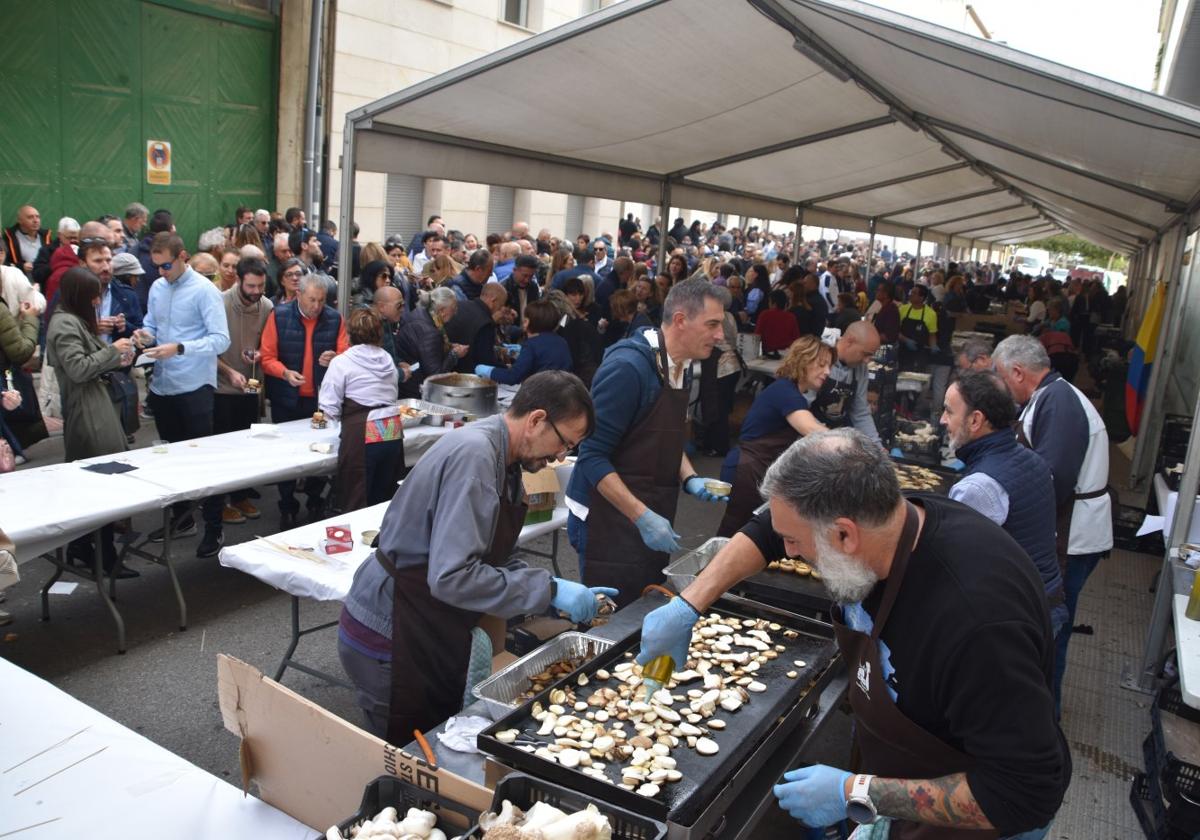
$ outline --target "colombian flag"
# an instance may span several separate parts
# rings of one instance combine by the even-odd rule
[[[1166,291],[1166,283],[1158,283],[1137,335],[1136,344],[1132,351],[1125,392],[1126,418],[1131,433],[1137,434],[1146,393],[1156,353],[1158,337],[1162,320]]]

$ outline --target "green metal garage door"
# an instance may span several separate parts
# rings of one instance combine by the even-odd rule
[[[274,195],[277,23],[273,18],[191,0],[41,0],[11,4],[0,62],[0,220],[11,225],[18,205],[35,203],[49,228],[64,214],[84,220],[106,213],[118,214],[129,201],[140,200],[152,210],[163,207],[174,212],[178,229],[192,248],[200,231],[230,222],[235,206],[270,207]],[[165,140],[172,144],[172,183],[168,186],[147,184],[146,141]]]

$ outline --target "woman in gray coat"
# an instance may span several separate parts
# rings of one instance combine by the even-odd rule
[[[100,284],[98,278],[85,268],[77,266],[64,273],[59,286],[59,304],[49,324],[47,336],[47,362],[55,367],[59,383],[64,421],[65,460],[70,461],[125,451],[127,447],[125,433],[108,387],[101,375],[122,367],[122,356],[134,352],[130,339],[119,339],[108,345],[98,337],[96,309],[100,304]],[[71,542],[68,556],[88,568],[92,567],[93,551],[90,536]],[[111,525],[103,529],[103,559],[106,572],[111,572],[117,563]],[[118,570],[118,577],[133,577],[136,573],[123,568]]]

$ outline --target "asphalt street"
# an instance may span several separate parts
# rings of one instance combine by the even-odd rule
[[[126,621],[128,653],[116,655],[115,625],[91,582],[67,575],[62,580],[80,582],[72,594],[50,596],[51,621],[41,622],[40,589],[54,569],[39,559],[20,566],[22,581],[9,591],[2,608],[14,614],[14,623],[0,630],[0,655],[48,681],[69,694],[219,777],[238,779],[238,741],[223,728],[217,700],[216,655],[222,652],[239,658],[272,675],[289,641],[290,597],[244,573],[222,567],[216,559],[195,558],[196,536],[175,541],[171,549],[188,607],[188,630],[180,632],[178,608],[166,569],[135,559],[128,562],[142,577],[118,583],[117,602]],[[290,669],[282,682],[302,695],[353,722],[360,720],[351,692]],[[716,506],[683,496],[676,522],[684,547],[696,547],[714,534],[721,517]],[[227,545],[278,532],[279,526],[275,487],[260,487],[262,519],[226,528]],[[340,676],[334,629],[305,636],[296,654],[309,665]],[[812,760],[836,761],[847,752],[848,721],[839,715],[819,740],[819,751]],[[300,614],[304,626],[336,620],[340,604],[303,601]],[[62,460],[61,438],[54,438],[31,449],[29,468]],[[771,837],[794,832],[794,824],[781,812],[764,822],[756,836]],[[559,549],[560,567],[568,577],[577,578],[577,559],[563,533]],[[161,525],[158,515],[143,515],[133,520],[134,529],[145,532]],[[717,475],[719,459],[696,457],[695,465],[702,474]],[[147,446],[156,436],[149,420],[138,434],[137,446]],[[549,536],[533,547],[549,551]],[[529,561],[549,567],[549,561],[532,556]]]

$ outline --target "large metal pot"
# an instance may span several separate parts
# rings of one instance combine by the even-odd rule
[[[469,414],[480,416],[490,415],[497,412],[497,385],[494,381],[469,374],[449,373],[436,375],[427,378],[422,385],[422,398],[428,402],[460,409]]]

